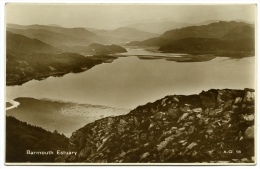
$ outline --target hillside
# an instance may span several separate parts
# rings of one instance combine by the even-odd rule
[[[7,53],[6,60],[6,85],[19,85],[24,83],[33,79],[41,80],[50,76],[62,76],[65,74],[72,72],[76,73],[77,72],[81,72],[91,68],[96,65],[105,61],[101,60],[88,58],[78,54],[72,53],[49,54],[47,53],[35,53],[24,55],[18,55],[20,54],[15,55]]]
[[[53,162],[56,157],[57,157],[56,150],[61,150],[65,151],[68,150],[69,139],[62,135],[56,132],[51,132],[47,131],[42,128],[31,125],[20,121],[13,117],[6,117],[6,162],[42,162],[40,163],[49,162]],[[27,150],[36,151],[43,151],[47,152],[51,150],[54,154],[46,155],[33,155],[27,154]]]
[[[233,56],[238,57],[251,56],[255,56],[255,37],[254,26],[243,22],[238,22],[232,21],[228,22],[220,21],[219,22],[211,23],[207,25],[193,26],[177,29],[170,30],[163,33],[160,37],[152,38],[142,41],[134,41],[126,44],[129,46],[155,46],[159,47],[158,51],[167,52],[173,52],[191,54],[213,54]]]
[[[6,39],[6,53],[9,54],[26,54],[28,55],[34,53],[58,53],[60,50],[56,48],[37,39],[32,39],[22,35],[12,33],[8,31],[7,30]]]
[[[246,39],[248,38],[253,39],[255,38],[255,34],[254,27],[247,25],[245,26],[240,26],[236,27],[224,35],[223,34],[222,39],[229,40],[242,39]]]
[[[140,106],[130,112],[129,114],[115,117],[109,117],[101,119],[87,125],[73,133],[70,139],[70,150],[78,152],[76,156],[71,155],[66,157],[62,156],[56,158],[55,162],[66,162],[111,163],[192,163],[196,162],[201,163],[253,163],[255,159],[254,147],[254,127],[255,115],[254,108],[255,93],[253,89],[237,90],[226,89],[220,90],[213,90],[204,91],[197,95],[183,96],[185,95],[176,95],[168,96],[155,102]]]
[[[183,38],[185,39],[176,40],[166,45],[161,46],[158,50],[163,52],[172,53],[179,53],[200,54],[216,54],[221,55],[238,57],[243,56],[253,56],[255,55],[254,51],[255,49],[254,42],[255,44],[254,39],[248,39],[226,40],[222,40],[214,38]]]
[[[91,44],[90,45],[86,47],[85,52],[89,54],[96,55],[102,55],[118,53],[123,53],[128,51],[124,48],[120,46],[116,45],[105,45],[94,43],[93,43]]]
[[[175,29],[167,31],[161,35],[161,37],[166,38],[173,40],[176,40],[191,37],[198,38],[221,38],[226,34],[232,30],[237,27],[244,26],[248,26],[249,24],[241,22],[230,21],[230,22],[219,21],[219,22],[212,23],[207,25],[196,26],[192,26],[179,29]]]

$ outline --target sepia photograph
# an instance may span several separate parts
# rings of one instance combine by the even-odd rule
[[[256,165],[256,132],[257,122],[256,117],[257,57],[257,4],[158,4],[75,3],[5,3],[5,104],[5,165],[155,165]]]

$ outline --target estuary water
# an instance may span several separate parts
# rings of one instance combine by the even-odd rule
[[[182,62],[168,61],[164,59],[140,59],[135,55],[147,55],[174,57],[181,57],[185,55],[181,54],[169,54],[159,53],[142,49],[128,49],[128,53],[123,54],[127,57],[120,57],[111,63],[105,63],[96,66],[82,73],[73,73],[67,74],[62,77],[50,77],[42,81],[32,80],[20,86],[10,86],[6,87],[6,101],[10,101],[18,97],[30,97],[39,99],[44,98],[81,103],[85,103],[97,105],[101,105],[113,107],[133,109],[138,106],[160,99],[167,95],[180,94],[186,95],[191,94],[199,94],[202,90],[215,89],[220,89],[227,88],[234,89],[255,88],[255,57],[250,57],[238,59],[231,59],[227,57],[217,57],[211,60],[203,62]]]

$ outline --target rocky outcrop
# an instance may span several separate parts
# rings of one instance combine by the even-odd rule
[[[76,162],[99,163],[178,163],[190,163],[197,162],[201,163],[205,162],[210,163],[254,163],[254,90],[250,89],[240,90],[235,90],[225,89],[223,90],[214,90],[204,91],[197,95],[184,96],[182,95],[172,95],[148,104],[140,106],[133,110],[129,114],[113,117],[107,117],[96,121],[87,125],[73,133],[70,139],[70,149],[78,152],[76,156],[64,156],[56,158],[56,162]]]

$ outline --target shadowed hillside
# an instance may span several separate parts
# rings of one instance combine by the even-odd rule
[[[51,132],[47,131],[42,128],[31,125],[20,121],[13,117],[6,117],[6,162],[43,162],[41,163],[48,162],[53,162],[56,157],[57,157],[56,150],[61,150],[65,151],[68,150],[69,139],[63,135],[56,132]],[[47,152],[49,151],[53,151],[53,156],[52,154],[48,155],[33,155],[27,154],[27,150],[36,151],[43,151]]]
[[[19,54],[24,54],[28,55],[32,53],[58,53],[60,50],[56,48],[37,39],[32,39],[22,35],[18,34],[14,34],[8,31],[7,30],[6,41],[6,48],[7,54],[16,54],[21,55]]]

